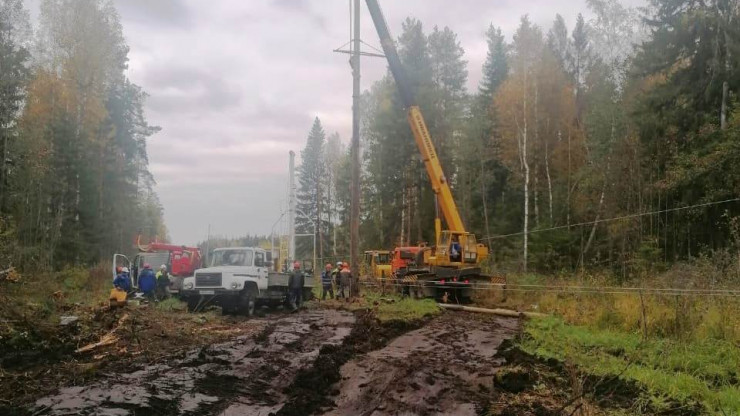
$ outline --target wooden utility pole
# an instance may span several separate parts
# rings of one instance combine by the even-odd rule
[[[359,155],[360,113],[360,48],[360,0],[354,0],[354,28],[352,52],[351,59],[353,74],[353,131],[351,143],[351,161],[352,165],[351,176],[350,242],[351,272],[353,277],[354,283],[351,287],[352,296],[359,296],[359,285],[355,283],[359,281],[359,220],[360,188],[360,159]]]

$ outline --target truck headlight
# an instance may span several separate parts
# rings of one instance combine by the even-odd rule
[[[234,289],[238,289],[240,285],[239,284],[238,282],[234,282],[231,284],[231,288]]]
[[[184,284],[184,288],[190,290],[188,289],[193,289],[194,285],[193,282],[188,282]]]

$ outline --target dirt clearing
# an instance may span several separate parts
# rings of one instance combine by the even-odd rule
[[[57,393],[37,400],[29,410],[40,415],[100,414],[105,415],[305,415],[314,414],[337,415],[476,415],[488,408],[492,395],[494,377],[504,360],[496,354],[502,342],[515,336],[519,329],[519,320],[454,312],[414,321],[379,321],[372,310],[350,312],[331,309],[312,309],[296,314],[283,314],[250,321],[260,331],[236,336],[231,340],[192,350],[179,357],[153,364],[132,365],[128,369],[106,374],[95,382],[81,386],[62,388]]]
[[[180,414],[267,415],[280,409],[287,398],[284,389],[291,384],[296,373],[306,366],[310,366],[318,355],[320,347],[328,345],[339,345],[350,332],[355,317],[351,313],[329,310],[322,310],[290,315],[285,315],[254,321],[264,327],[256,336],[240,336],[229,342],[217,344],[192,351],[182,358],[166,363],[131,369],[128,373],[111,374],[104,380],[88,386],[61,389],[58,394],[37,400],[33,411],[41,415],[99,414],[110,415],[175,415]]]
[[[497,348],[503,341],[515,337],[519,324],[518,319],[483,316],[464,313],[444,313],[423,327],[400,336],[382,348],[350,361],[341,368],[341,380],[336,387],[338,394],[335,399],[336,407],[326,415],[371,415],[376,416],[401,414],[416,415],[454,414],[459,415],[476,415],[486,406],[490,396],[494,374],[502,363],[502,359],[496,357]]]

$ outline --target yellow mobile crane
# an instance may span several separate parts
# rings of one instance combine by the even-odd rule
[[[401,281],[408,284],[409,292],[421,295],[439,297],[451,294],[459,300],[469,299],[471,292],[471,284],[482,280],[489,281],[490,277],[481,275],[480,263],[489,255],[487,246],[477,243],[475,235],[466,231],[441,165],[421,111],[410,88],[407,76],[377,0],[366,0],[385,55],[399,91],[402,102],[407,111],[407,118],[430,180],[434,194],[437,207],[435,219],[435,247],[421,249],[416,262],[418,269],[405,269],[400,276],[396,270],[392,270]],[[440,207],[448,229],[442,230],[439,214]]]

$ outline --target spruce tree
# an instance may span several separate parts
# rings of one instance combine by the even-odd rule
[[[328,171],[326,162],[323,157],[326,138],[325,132],[318,117],[316,117],[307,138],[305,147],[301,152],[301,163],[297,170],[298,178],[297,200],[296,227],[297,233],[304,234],[313,234],[316,230],[316,248],[317,256],[324,257],[321,249],[325,240],[326,222],[328,209],[327,190]],[[310,258],[313,250],[311,240],[307,238],[297,240],[297,257]]]

